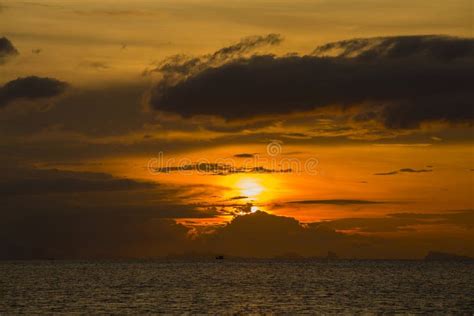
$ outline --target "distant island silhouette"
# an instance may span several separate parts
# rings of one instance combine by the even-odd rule
[[[350,258],[339,256],[335,251],[328,251],[326,255],[314,256],[304,256],[294,252],[285,253],[271,257],[251,257],[209,252],[194,252],[192,251],[179,254],[175,253],[171,253],[164,257],[163,258],[174,260],[221,260],[225,259],[232,260],[236,260],[261,259],[266,260],[270,259],[279,260],[313,260],[320,261],[355,260],[366,260],[368,259],[352,257]],[[432,261],[470,261],[474,262],[474,258],[473,257],[445,252],[435,251],[429,251],[424,257],[417,260]],[[383,258],[373,260],[388,260]],[[390,259],[394,261],[398,259]]]
[[[427,261],[474,261],[474,258],[466,256],[449,253],[439,252],[435,251],[431,251],[425,256],[424,260]]]

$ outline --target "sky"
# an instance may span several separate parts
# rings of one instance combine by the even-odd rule
[[[0,259],[80,258],[147,258],[222,254],[241,257],[325,257],[329,250],[344,258],[422,258],[431,250],[474,256],[473,143],[474,52],[472,0],[439,1],[259,0],[248,1],[68,0],[0,1]]]

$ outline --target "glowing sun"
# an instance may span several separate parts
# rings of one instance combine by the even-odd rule
[[[264,188],[257,179],[251,178],[241,178],[236,184],[236,186],[242,195],[250,198],[254,198],[260,195],[264,190]]]

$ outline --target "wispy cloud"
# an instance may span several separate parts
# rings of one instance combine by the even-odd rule
[[[203,174],[220,175],[227,175],[241,173],[290,173],[293,171],[290,169],[269,169],[262,166],[248,167],[235,167],[227,164],[215,163],[198,163],[194,164],[189,164],[181,166],[161,167],[153,169],[153,172],[159,173],[182,172],[182,173],[195,171],[195,172]]]
[[[317,204],[338,205],[355,205],[374,204],[380,204],[385,203],[387,202],[377,201],[366,200],[346,199],[322,199],[320,200],[307,200],[291,201],[287,203],[292,204]]]
[[[405,168],[401,168],[401,169],[393,171],[387,172],[374,173],[374,175],[378,176],[382,176],[395,175],[402,173],[424,173],[433,172],[433,169],[421,169]]]

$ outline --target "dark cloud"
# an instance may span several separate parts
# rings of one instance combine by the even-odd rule
[[[422,58],[430,58],[447,61],[462,58],[471,58],[474,53],[474,45],[472,39],[468,39],[445,36],[433,35],[427,35],[423,36],[402,36],[354,39],[330,43],[318,47],[312,54],[319,56],[355,57],[363,59],[393,59],[417,57]]]
[[[160,184],[153,182],[114,177],[108,174],[100,173],[69,171],[53,169],[41,169],[11,166],[1,168],[0,195],[5,202],[4,207],[5,212],[11,211],[13,215],[17,215],[33,213],[43,213],[55,216],[62,212],[81,213],[85,214],[97,212],[101,214],[111,212],[118,214],[126,214],[132,211],[134,215],[152,216],[156,218],[205,217],[212,217],[216,215],[203,207],[197,207],[197,202],[203,197],[214,194],[219,189],[208,186],[177,186]]]
[[[310,226],[315,227],[319,227],[320,225],[339,231],[353,231],[367,233],[396,232],[401,231],[413,231],[414,229],[408,226],[418,224],[418,220],[403,218],[392,218],[346,218],[315,223],[311,223]]]
[[[70,212],[66,214],[57,213],[54,217],[36,213],[12,218],[4,218],[0,224],[0,259],[81,258],[146,258],[191,252],[204,253],[222,253],[239,256],[270,257],[293,251],[307,255],[314,255],[327,252],[328,247],[336,247],[338,242],[346,239],[344,235],[328,230],[304,228],[299,222],[292,218],[276,216],[261,212],[236,217],[231,222],[209,234],[204,234],[195,239],[190,239],[190,229],[169,219],[137,216],[133,213],[128,215],[111,213],[89,213],[75,214]],[[349,248],[354,246],[357,237],[347,243]]]
[[[337,205],[353,205],[374,204],[380,204],[385,202],[383,202],[378,201],[362,200],[340,199],[333,199],[329,200],[308,200],[292,201],[287,203],[294,204],[318,204]]]
[[[352,218],[303,224],[291,217],[278,216],[259,211],[246,213],[244,208],[249,206],[242,205],[242,212],[227,224],[213,227],[205,233],[196,235],[193,230],[172,220],[158,216],[159,212],[143,211],[134,207],[120,210],[115,209],[97,211],[62,209],[48,212],[40,208],[33,212],[26,213],[20,208],[14,212],[7,208],[2,210],[3,217],[0,223],[0,259],[51,258],[150,258],[164,256],[171,254],[207,254],[218,253],[232,256],[253,257],[274,257],[291,253],[307,257],[324,257],[330,250],[345,258],[414,258],[421,257],[431,249],[451,249],[460,243],[466,245],[462,252],[473,253],[474,249],[461,237],[447,239],[443,237],[433,239],[399,238],[392,240],[376,237],[338,232],[338,230],[351,230],[355,232],[374,233],[400,231],[416,234],[414,225],[450,224],[458,226],[469,233],[466,238],[472,238],[474,220],[472,211],[462,211],[439,214],[400,213],[381,218]]]
[[[9,40],[5,37],[1,37],[0,40],[0,65],[4,63],[10,57],[18,55],[19,53],[18,51]],[[0,10],[1,12],[1,8],[0,6]]]
[[[470,230],[474,228],[474,212],[471,210],[460,211],[441,213],[399,213],[389,214],[385,217],[371,218],[347,218],[311,223],[310,226],[317,227],[321,225],[340,231],[352,231],[368,233],[393,232],[404,231],[414,231],[416,225],[438,225],[443,224],[454,225],[464,229]]]
[[[238,154],[235,154],[234,157],[239,158],[252,158],[256,155],[255,154],[249,153],[242,153]]]
[[[407,168],[403,168],[399,170],[400,172],[411,173],[420,173],[431,172],[434,170],[428,169],[417,169]]]
[[[431,169],[420,169],[406,168],[402,168],[400,169],[395,171],[376,173],[374,173],[374,175],[381,176],[392,175],[396,175],[402,173],[426,173],[434,171]]]
[[[189,241],[188,235],[189,229],[175,222],[175,218],[211,218],[220,214],[214,209],[196,206],[195,200],[215,194],[214,188],[203,186],[174,186],[113,177],[107,174],[58,170],[46,170],[12,166],[1,168],[0,193],[2,204],[0,211],[0,258],[92,258],[142,257],[165,255],[179,249],[184,252]]]
[[[252,36],[244,38],[237,43],[220,49],[211,54],[196,57],[183,55],[175,55],[168,58],[159,63],[157,67],[151,70],[146,70],[145,74],[149,72],[159,72],[168,76],[173,75],[179,75],[183,77],[179,78],[173,77],[173,81],[183,79],[187,76],[197,73],[209,67],[214,67],[219,66],[228,61],[237,58],[239,58],[262,46],[268,45],[272,46],[281,43],[282,39],[279,34],[269,34],[265,36]],[[171,79],[170,77],[165,77],[167,81]]]
[[[373,175],[382,176],[391,175],[395,175],[399,173],[398,171],[392,171],[390,172],[386,172],[376,173]]]
[[[160,173],[166,173],[184,171],[195,171],[203,173],[217,173],[231,171],[233,170],[231,166],[225,164],[215,163],[198,163],[194,164],[189,164],[181,166],[175,167],[160,167],[155,169],[155,172]]]
[[[307,138],[311,138],[311,136],[307,134],[302,133],[298,133],[294,132],[295,133],[286,133],[282,134],[282,137],[289,138],[300,138],[304,139]]]
[[[358,121],[375,120],[382,122],[387,128],[417,128],[422,122],[441,121],[455,123],[472,122],[473,116],[472,100],[473,94],[470,82],[474,81],[474,40],[440,36],[409,36],[345,41],[317,49],[319,55],[335,47],[343,49],[342,54],[331,57],[322,57],[318,55],[276,57],[271,55],[264,55],[233,59],[217,66],[200,67],[197,71],[187,71],[190,67],[194,69],[194,61],[189,65],[177,63],[187,69],[162,68],[161,72],[180,74],[184,72],[190,75],[178,80],[162,80],[152,92],[150,102],[153,108],[161,111],[177,113],[185,117],[204,115],[219,116],[229,120],[242,119],[260,116],[279,115],[337,106],[344,108],[354,107],[367,114],[356,116]]]
[[[388,215],[393,218],[404,219],[410,219],[420,221],[424,221],[428,224],[446,224],[455,225],[470,230],[474,229],[474,210],[463,210],[459,211],[454,211],[442,213],[396,213]]]
[[[248,199],[248,197],[246,196],[235,196],[229,199],[230,200],[237,200]]]
[[[9,170],[1,169],[2,178],[0,181],[0,196],[25,195],[53,194],[60,193],[72,193],[98,191],[118,191],[143,190],[156,188],[156,184],[149,182],[141,182],[130,179],[120,178],[115,178],[110,175],[101,173],[62,171],[55,169],[14,169],[13,173]]]
[[[143,92],[146,88],[144,83],[135,83],[131,84],[123,84],[85,88],[80,88],[71,87],[60,99],[55,101],[55,105],[46,112],[30,112],[19,115],[13,115],[0,117],[3,121],[0,127],[2,133],[10,135],[21,134],[25,135],[35,134],[46,129],[50,126],[61,126],[62,132],[80,133],[84,135],[99,136],[110,136],[123,135],[133,131],[141,131],[145,134],[151,133],[143,131],[144,125],[153,123],[153,118],[150,114],[143,111],[141,105],[141,99]]]
[[[106,258],[110,259],[123,258],[148,258],[172,253],[178,249],[185,252],[190,241],[187,235],[189,229],[169,219],[151,218],[118,215],[66,214],[59,214],[52,217],[34,214],[0,223],[0,259],[47,259],[51,258],[68,259]]]
[[[223,48],[215,52],[211,56],[211,60],[226,60],[240,56],[253,50],[258,47],[265,45],[279,45],[282,41],[282,37],[278,34],[269,34],[265,36],[254,36],[246,37],[236,44]]]
[[[196,163],[194,164],[188,164],[180,166],[164,167],[159,167],[154,169],[154,172],[159,173],[182,172],[195,172],[204,174],[221,175],[226,175],[240,173],[290,173],[293,171],[290,169],[269,169],[261,166],[249,167],[236,167],[228,164],[218,163]]]
[[[334,240],[344,239],[343,234],[338,234],[333,231],[317,231],[304,228],[298,221],[293,218],[273,215],[260,211],[236,217],[229,223],[223,227],[216,230],[214,234],[202,237],[205,241],[207,247],[217,252],[238,256],[263,257],[269,257],[283,255],[289,252],[298,253],[302,255],[315,255],[334,245]]]
[[[350,258],[384,258],[421,257],[431,249],[446,249],[446,243],[451,245],[466,239],[432,239],[426,238],[421,240],[400,238],[393,240],[370,236],[363,236],[357,233],[349,234],[336,231],[331,225],[340,229],[353,230],[357,232],[389,232],[401,230],[407,233],[417,234],[409,226],[418,221],[411,219],[388,218],[393,223],[386,223],[387,219],[346,219],[317,223],[303,224],[291,217],[278,216],[259,211],[238,216],[224,226],[217,228],[213,233],[200,236],[198,240],[204,245],[206,250],[227,255],[250,257],[268,257],[285,256],[290,253],[296,256],[313,257],[325,257],[329,251],[334,252],[341,257]],[[468,246],[463,252],[469,253],[474,249]],[[468,233],[468,239],[473,235]]]
[[[14,101],[24,99],[28,100],[45,99],[57,96],[63,93],[66,89],[68,85],[64,82],[51,78],[44,78],[33,76],[16,79],[7,83],[2,87],[0,89],[0,108],[5,106]]]
[[[242,196],[234,199],[232,198],[222,202],[218,203],[199,203],[196,205],[206,209],[220,210],[216,213],[220,213],[222,215],[240,215],[243,213],[250,213],[252,209],[253,203],[249,202],[241,203],[233,202],[242,199],[248,199]],[[226,201],[231,201],[231,203],[226,203]]]

